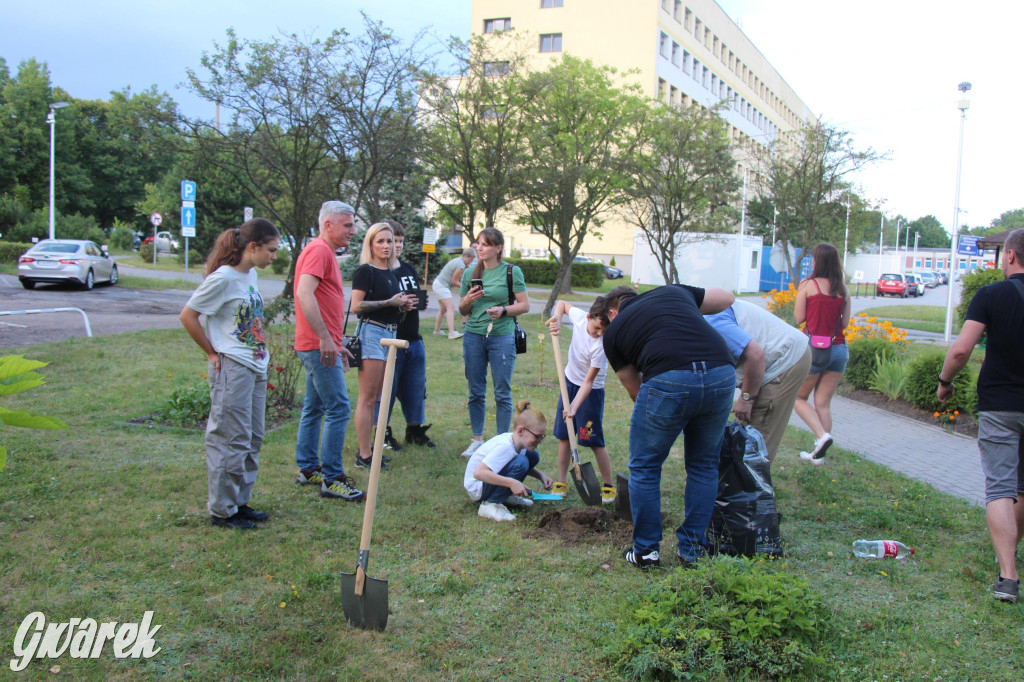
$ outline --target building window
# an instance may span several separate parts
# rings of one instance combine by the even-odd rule
[[[558,52],[562,51],[562,33],[556,33],[554,34],[541,34],[540,39],[540,52]]]
[[[508,61],[497,61],[495,62],[485,62],[483,68],[483,72],[485,76],[503,76],[509,74],[510,65]]]
[[[669,57],[668,46],[668,36],[664,33],[660,33],[660,40],[659,51],[661,56],[667,58]]]
[[[657,97],[658,101],[664,101],[665,90],[666,82],[664,79],[659,78],[657,85]]]
[[[688,51],[684,50],[683,55],[682,68],[683,72],[689,74],[691,71],[691,56]]]
[[[700,75],[701,71],[700,72],[701,66],[700,64],[695,58],[692,63],[693,65],[692,74],[693,80],[699,80]]]
[[[682,4],[681,0],[674,0],[673,17],[677,22],[682,23]]]
[[[688,31],[692,30],[692,26],[693,14],[687,7],[684,13],[684,30]]]
[[[672,46],[672,55],[671,60],[674,66],[680,66],[679,54],[680,50],[680,45],[673,41]]]
[[[695,23],[694,36],[698,41],[703,41],[703,25],[700,19],[696,19]]]
[[[755,271],[758,267],[758,253],[756,250],[751,252],[751,262],[750,269]]]
[[[671,86],[670,89],[669,105],[675,106],[678,104],[679,96],[679,90],[675,86]]]
[[[498,18],[496,19],[484,19],[484,33],[486,34],[505,31],[512,29],[511,18]]]
[[[541,0],[541,8],[563,7],[563,0]]]

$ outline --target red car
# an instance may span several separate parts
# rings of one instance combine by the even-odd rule
[[[883,274],[879,279],[876,286],[876,291],[878,296],[889,295],[899,296],[905,299],[908,295],[908,286],[903,276],[899,274]]]

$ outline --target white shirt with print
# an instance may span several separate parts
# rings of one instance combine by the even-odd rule
[[[264,322],[263,301],[258,289],[256,272],[253,268],[244,274],[229,265],[223,265],[208,276],[197,289],[187,303],[188,307],[205,316],[206,334],[215,350],[258,372],[266,373],[269,362],[269,354],[266,347]]]
[[[481,499],[482,494],[483,482],[473,476],[481,461],[493,472],[498,473],[518,454],[525,454],[525,447],[517,452],[515,448],[511,432],[506,432],[490,439],[474,452],[467,464],[464,476],[464,486],[472,500],[477,501]]]
[[[582,385],[591,367],[597,367],[599,371],[593,383],[593,389],[599,389],[604,387],[608,364],[605,354],[602,339],[593,337],[587,331],[587,314],[578,308],[572,307],[568,312],[573,331],[565,372],[567,379],[577,386]]]

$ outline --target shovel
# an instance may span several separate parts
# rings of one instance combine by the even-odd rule
[[[366,629],[385,630],[388,618],[388,581],[367,576],[367,569],[384,440],[388,416],[386,406],[390,404],[390,398],[393,388],[394,370],[398,348],[408,348],[408,341],[395,339],[382,339],[381,344],[388,348],[381,400],[374,442],[370,475],[365,503],[363,522],[355,574],[341,573],[343,611],[348,621],[354,626]]]
[[[581,465],[574,423],[571,417],[565,418],[571,450],[573,482],[582,500],[589,506],[598,506],[602,505],[601,490],[592,463],[588,462]],[[551,336],[553,349],[563,406],[566,410],[570,404],[562,364],[560,347],[557,336]]]

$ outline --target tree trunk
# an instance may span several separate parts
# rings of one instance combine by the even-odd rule
[[[544,309],[543,314],[546,320],[550,316],[555,303],[558,299],[560,293],[571,293],[571,266],[567,266],[563,260],[560,266],[555,282]]]

